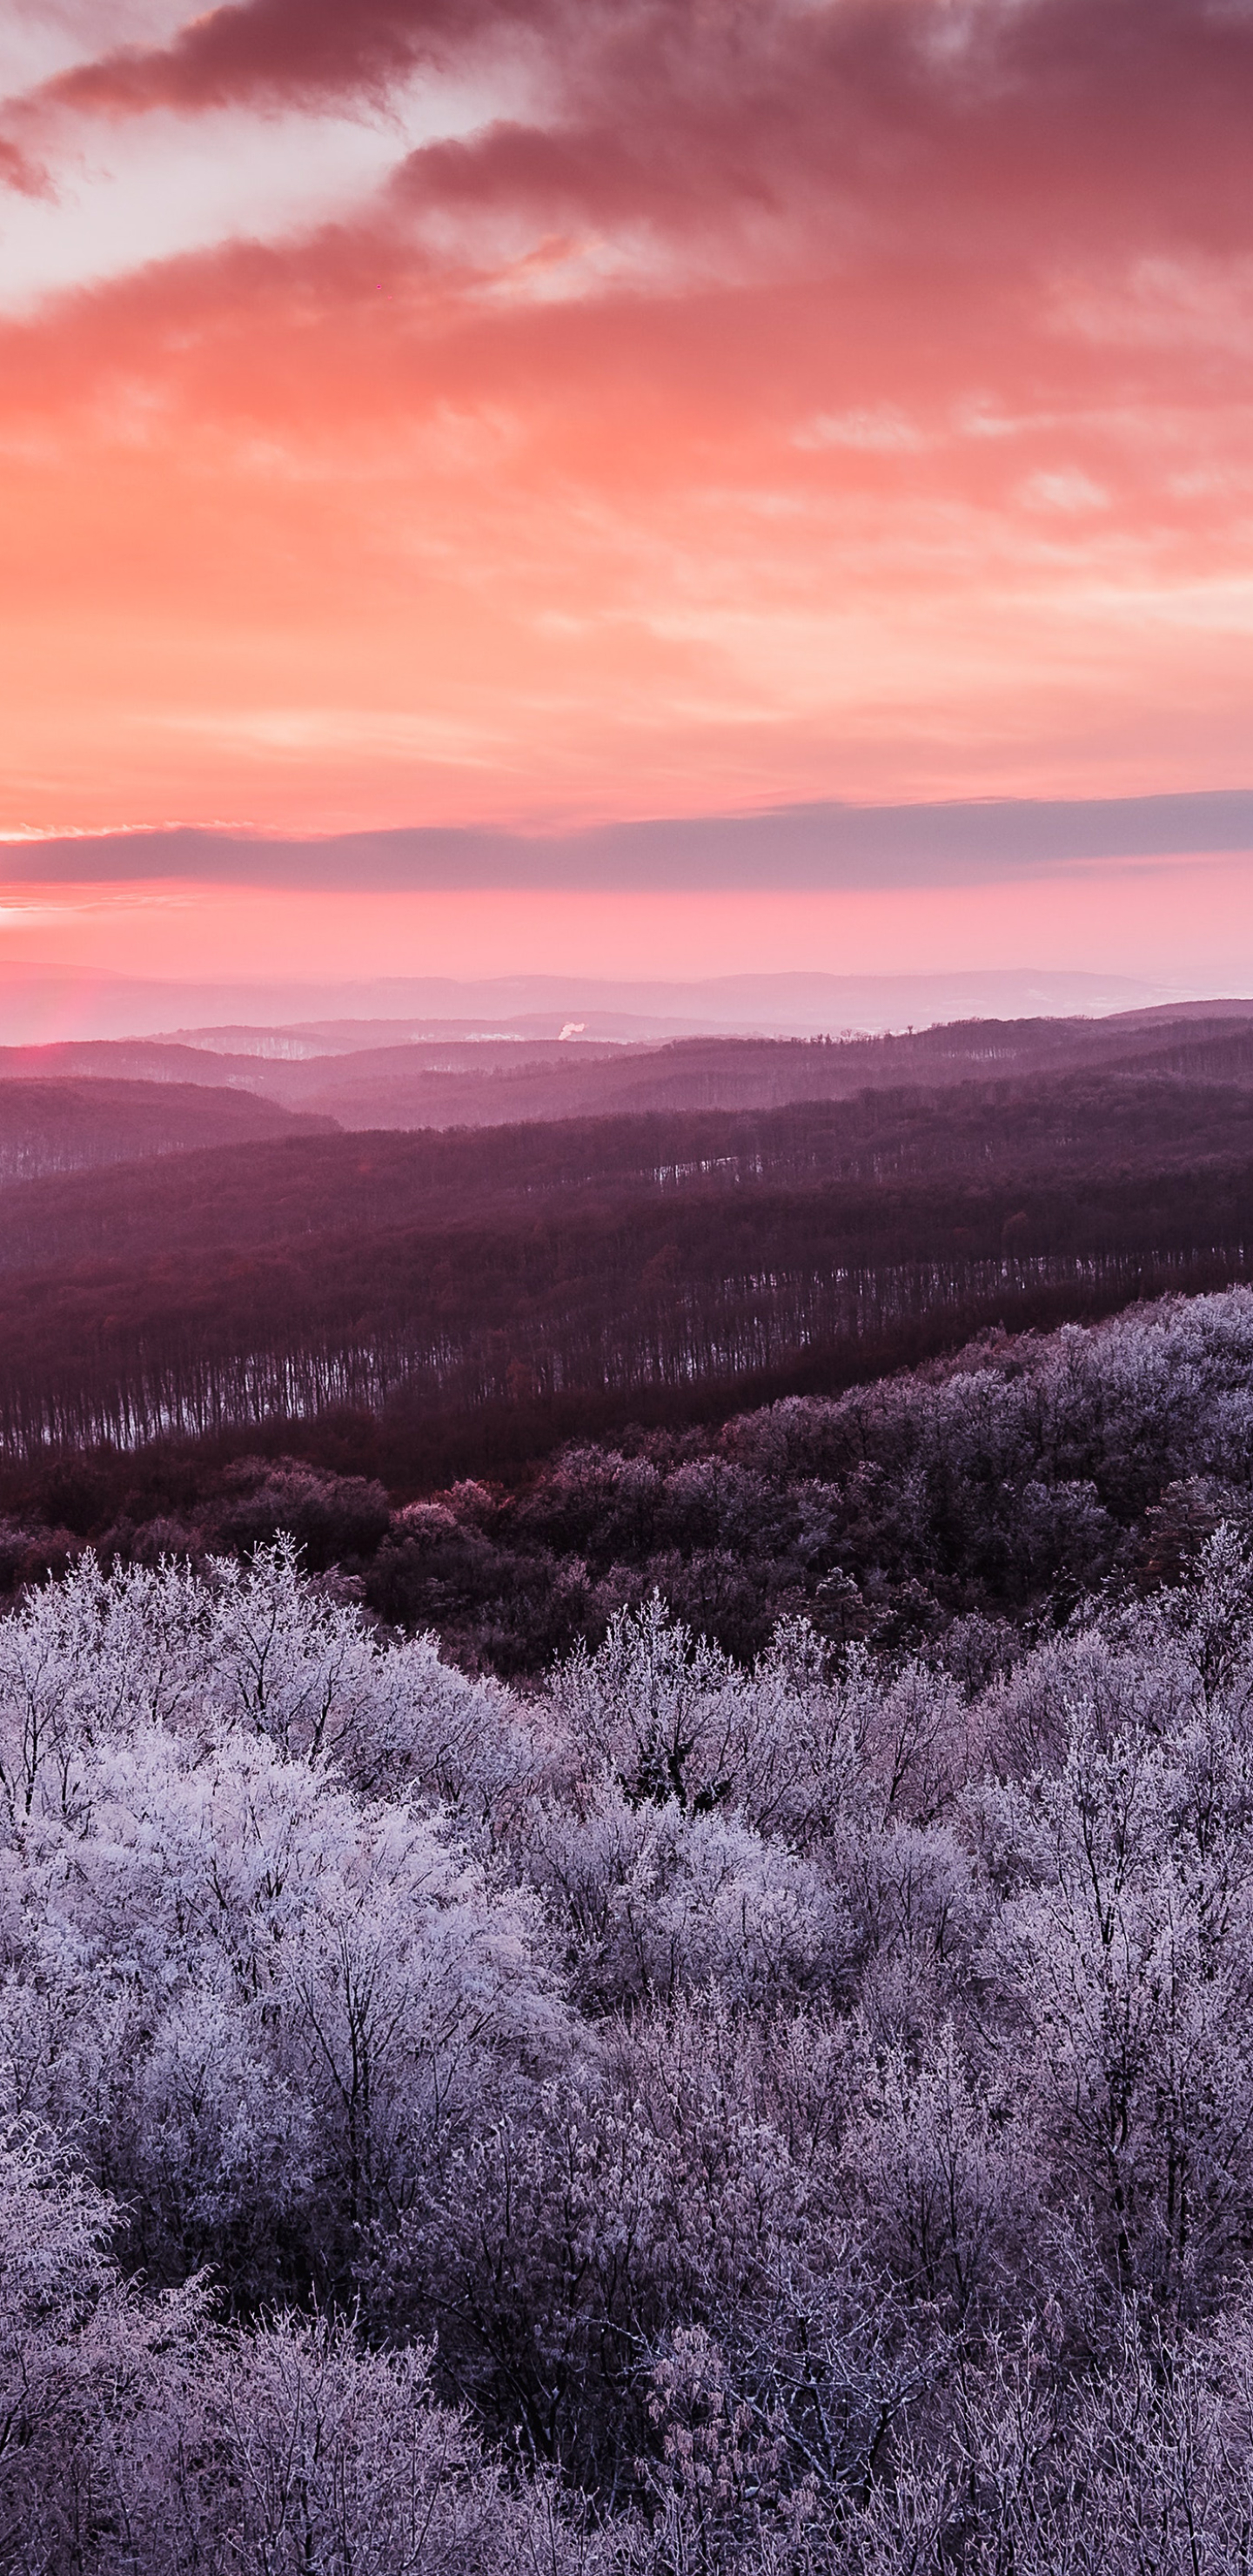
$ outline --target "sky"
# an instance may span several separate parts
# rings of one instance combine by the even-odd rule
[[[190,19],[166,0],[0,0],[0,961],[44,958],[152,975],[570,971],[678,974],[812,966],[852,972],[1021,964],[1129,971],[1200,989],[1253,988],[1253,0],[241,0]]]

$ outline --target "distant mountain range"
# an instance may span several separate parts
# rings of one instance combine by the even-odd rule
[[[626,1044],[717,1032],[752,1035],[870,1034],[963,1019],[1104,1014],[1208,999],[1193,986],[1173,988],[1114,974],[1015,969],[890,976],[850,976],[805,972],[690,979],[613,980],[581,975],[528,975],[472,981],[440,977],[403,977],[336,982],[169,983],[78,973],[49,965],[0,964],[0,1044],[179,1033],[197,1044],[278,1053],[267,1041],[283,1030],[326,1038],[326,1023],[385,1023],[372,1034],[349,1039],[352,1046],[420,1036],[557,1038],[573,1023],[587,1039]]]

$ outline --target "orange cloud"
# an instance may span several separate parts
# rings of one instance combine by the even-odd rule
[[[399,148],[391,180],[356,212],[292,239],[234,240],[67,293],[0,323],[0,659],[6,734],[0,825],[12,831],[183,821],[300,832],[436,822],[534,825],[840,798],[1123,794],[1243,783],[1253,659],[1253,484],[1247,361],[1253,328],[1253,210],[1247,184],[1253,19],[1197,0],[1031,0],[955,13],[932,0],[859,0],[817,8],[642,0],[574,9],[257,0],[194,20],[169,46],[103,52],[14,107],[12,150],[149,112],[229,119],[333,98],[349,108],[397,98],[417,71],[525,49],[533,99],[464,139]]]

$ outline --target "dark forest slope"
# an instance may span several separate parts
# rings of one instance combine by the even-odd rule
[[[1210,1174],[1226,1188],[1253,1154],[1253,1087],[1150,1074],[1089,1075],[922,1090],[868,1092],[851,1101],[798,1103],[763,1112],[660,1113],[457,1131],[342,1133],[292,1133],[200,1152],[193,1162],[123,1165],[103,1180],[49,1178],[8,1193],[0,1270],[192,1254],[209,1258],[282,1244],[302,1253],[323,1237],[365,1237],[407,1226],[449,1232],[503,1222],[510,1231],[557,1207],[582,1224],[625,1202],[660,1208],[782,1191],[811,1198],[840,1190],[847,1206],[887,1204],[893,1189],[1026,1185],[1049,1190],[1057,1207],[1074,1188]]]
[[[1001,1082],[751,1113],[644,1117],[440,1135],[301,1136],[26,1186],[7,1194],[0,1288],[0,1437],[11,1454],[111,1439],[123,1445],[337,1412],[387,1418],[398,1458],[480,1444],[487,1425],[514,1450],[628,1419],[715,1415],[752,1395],[825,1388],[943,1348],[986,1323],[1044,1323],[1171,1287],[1221,1285],[1253,1270],[1253,1091],[1178,1073]]]
[[[210,1147],[227,1147],[280,1137],[321,1135],[333,1131],[335,1122],[321,1113],[295,1112],[246,1092],[205,1089],[197,1085],[83,1077],[71,1079],[10,1079],[0,1083],[0,1184],[20,1183],[39,1176],[78,1172],[152,1156],[175,1156]]]

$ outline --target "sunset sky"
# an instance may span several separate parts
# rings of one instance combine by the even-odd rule
[[[500,972],[524,966],[680,974],[750,967],[1101,966],[1222,990],[1253,984],[1253,546],[1253,4],[1231,0],[246,0],[188,20],[165,0],[0,0],[0,834],[0,957],[67,960],[144,973]]]

